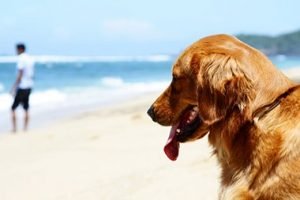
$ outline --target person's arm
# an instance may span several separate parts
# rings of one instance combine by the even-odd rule
[[[23,71],[24,70],[20,69],[18,70],[18,74],[14,84],[13,85],[11,90],[11,94],[14,96],[16,92],[16,90],[21,81],[23,75]]]

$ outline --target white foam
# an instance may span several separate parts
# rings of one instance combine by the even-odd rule
[[[0,94],[0,111],[9,110],[12,103],[13,99],[11,95],[7,93],[2,93],[4,94]]]
[[[100,80],[102,85],[108,87],[120,87],[124,86],[125,83],[124,82],[121,78],[117,77],[105,77]]]
[[[39,92],[33,92],[33,93],[30,98],[30,102],[32,106],[36,107],[47,107],[56,106],[60,103],[65,102],[67,98],[67,95],[64,93],[54,89],[52,89],[48,90]],[[1,101],[0,107],[0,111],[7,110],[9,109],[13,102],[13,98],[10,94],[6,93],[4,93],[0,95],[0,103]]]
[[[17,56],[0,56],[0,63],[16,63],[17,61]]]
[[[66,88],[63,90],[54,89],[50,89],[43,91],[36,91],[34,90],[30,98],[30,105],[34,113],[42,113],[59,112],[65,109],[69,109],[73,110],[79,109],[93,105],[103,105],[115,103],[119,102],[127,98],[133,97],[135,96],[157,91],[162,91],[166,88],[169,83],[162,81],[143,83],[145,82],[129,83],[124,81],[120,78],[116,77],[106,77],[101,80],[102,86],[82,87]],[[0,96],[0,111],[9,111],[13,101],[13,99],[11,95],[7,93],[2,93]]]
[[[50,103],[56,105],[59,103],[66,101],[68,95],[58,90],[54,89],[49,89],[49,90],[38,92],[33,92],[31,99],[32,105],[40,105],[51,106]]]

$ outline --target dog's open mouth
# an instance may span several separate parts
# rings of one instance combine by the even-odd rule
[[[198,111],[198,107],[196,106],[190,106],[182,115],[178,123],[172,126],[169,137],[167,143],[164,148],[164,151],[168,158],[174,161],[175,160],[177,159],[179,152],[180,141],[181,142],[185,142],[189,136],[191,136],[197,129],[201,123],[201,122]]]

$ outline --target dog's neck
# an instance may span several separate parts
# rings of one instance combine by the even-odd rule
[[[238,167],[239,168],[246,168],[250,164],[254,149],[256,149],[258,138],[259,137],[264,134],[264,130],[257,126],[255,120],[247,118],[236,110],[228,117],[221,121],[210,129],[209,140],[211,144],[214,148],[214,152],[218,158],[219,162],[222,166],[222,169],[226,171],[226,175],[230,176],[239,171]],[[260,120],[267,116],[271,112],[288,96],[292,93],[297,89],[299,89],[300,85],[297,85],[288,89],[280,95],[272,102],[259,108],[259,109],[255,111],[253,117]],[[223,177],[222,180],[230,180],[230,177]]]
[[[254,121],[257,121],[261,119],[268,113],[278,106],[281,102],[281,101],[295,90],[300,87],[300,85],[297,85],[290,88],[276,98],[274,101],[260,107],[252,113],[252,117]]]
[[[282,94],[289,90],[291,88],[297,85],[297,84],[292,81],[274,67],[270,67],[268,72],[264,72],[270,74],[268,78],[269,79],[260,79],[258,75],[256,83],[253,83],[254,90],[256,94],[254,99],[250,106],[250,110],[254,112],[260,109],[260,108],[270,104],[275,101],[278,97],[278,94]]]

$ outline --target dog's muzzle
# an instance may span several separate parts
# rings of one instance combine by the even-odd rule
[[[154,107],[152,106],[148,109],[147,113],[151,118],[155,123],[156,121],[155,112],[154,111]]]

